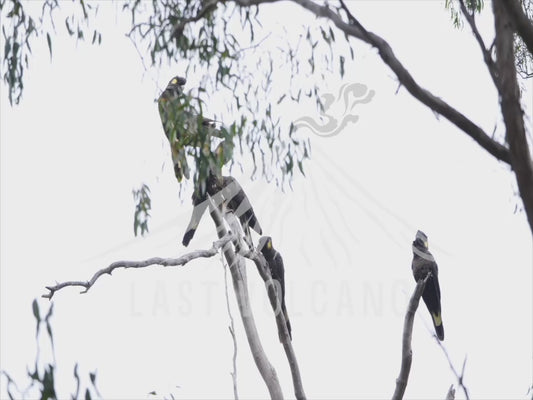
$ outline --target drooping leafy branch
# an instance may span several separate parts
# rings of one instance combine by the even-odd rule
[[[2,37],[4,44],[2,55],[2,78],[8,87],[8,97],[11,105],[18,104],[22,97],[24,85],[24,71],[29,68],[33,44],[40,38],[45,37],[47,46],[51,57],[53,53],[53,37],[59,32],[56,28],[57,14],[60,7],[60,0],[44,0],[40,2],[23,2],[19,0],[0,0],[0,19],[2,23]],[[100,44],[102,39],[101,33],[90,25],[97,12],[97,7],[87,3],[83,0],[79,0],[79,6],[72,4],[64,21],[65,27],[60,30],[66,29],[68,35],[81,41],[90,36],[92,44]]]
[[[281,111],[281,106],[288,101],[299,102],[302,94],[316,99],[318,106],[322,106],[318,87],[326,72],[335,69],[343,76],[346,66],[346,60],[355,56],[349,38],[357,38],[377,48],[385,63],[393,69],[402,84],[420,101],[455,124],[499,160],[509,163],[509,156],[505,145],[495,142],[473,122],[417,84],[395,56],[387,42],[372,32],[367,32],[342,1],[316,2],[309,0],[295,0],[291,2],[310,11],[322,20],[293,28],[291,32],[300,29],[300,35],[285,35],[281,46],[278,38],[269,38],[269,30],[261,25],[263,4],[276,2],[276,0],[170,0],[151,2],[136,0],[123,4],[123,11],[131,17],[131,29],[128,34],[140,49],[140,54],[150,54],[150,63],[156,67],[166,62],[174,63],[180,70],[197,77],[198,85],[192,92],[191,103],[196,114],[215,114],[217,120],[224,123],[239,149],[252,159],[255,173],[259,172],[269,179],[274,178],[279,182],[291,177],[296,167],[303,172],[303,161],[310,155],[310,141],[295,130],[291,119]],[[9,85],[9,96],[12,101],[19,101],[23,86],[23,73],[28,64],[28,55],[32,40],[45,33],[50,52],[52,48],[52,36],[47,29],[54,26],[54,10],[58,8],[58,0],[43,0],[42,15],[37,20],[29,15],[19,0],[0,0],[0,6],[9,23],[5,33],[4,79]],[[533,0],[513,0],[508,3],[519,17],[514,18],[518,31],[515,40],[516,66],[521,74],[529,75],[531,70],[531,54],[528,50],[527,29]],[[75,12],[65,20],[67,31],[78,38],[88,36],[90,11],[97,9],[79,0],[78,17]],[[450,10],[454,24],[461,26],[466,15],[461,5],[473,16],[485,9],[483,0],[447,0],[445,5]],[[212,99],[215,95],[222,99],[225,108],[214,110]],[[493,55],[493,46],[487,46],[485,57]],[[93,31],[93,42],[101,39],[100,33]]]

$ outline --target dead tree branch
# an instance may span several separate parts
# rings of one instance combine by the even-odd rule
[[[406,314],[404,320],[404,327],[402,341],[402,357],[400,374],[396,381],[396,387],[392,399],[395,400],[401,400],[403,398],[408,381],[412,360],[412,349],[411,345],[414,320],[415,315],[421,297],[428,279],[431,274],[428,274],[425,279],[418,281],[412,296],[409,302]]]
[[[100,277],[107,274],[111,275],[115,269],[124,268],[145,268],[153,265],[170,266],[182,266],[195,259],[200,258],[209,258],[215,256],[218,252],[218,250],[234,239],[234,235],[225,235],[213,243],[212,249],[204,250],[199,250],[191,252],[177,258],[167,258],[155,257],[141,261],[117,261],[102,269],[96,272],[90,280],[86,281],[68,281],[57,284],[53,286],[45,286],[50,292],[42,295],[43,298],[51,299],[57,290],[70,286],[80,286],[86,289],[79,293],[85,294],[91,288]]]
[[[241,317],[252,354],[257,367],[269,391],[271,399],[284,399],[276,371],[269,361],[264,351],[258,334],[250,304],[246,282],[243,277],[245,270],[244,258],[236,255],[230,243],[226,241],[226,245],[223,248],[223,253],[229,267]],[[219,238],[225,237],[227,233],[222,216],[219,209],[210,201],[209,205],[210,209],[210,214],[215,224]]]

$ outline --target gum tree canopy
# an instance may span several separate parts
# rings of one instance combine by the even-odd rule
[[[121,10],[131,16],[131,30],[127,33],[143,55],[147,54],[153,67],[169,61],[186,64],[186,71],[200,71],[203,77],[201,88],[183,105],[196,115],[202,115],[202,107],[214,90],[227,93],[227,109],[224,120],[229,134],[242,153],[250,154],[256,171],[267,177],[282,181],[292,176],[296,167],[303,172],[303,162],[309,155],[309,141],[299,136],[290,119],[278,112],[277,104],[298,102],[302,95],[315,98],[319,107],[318,85],[327,70],[337,71],[342,78],[349,59],[354,59],[353,43],[358,40],[373,46],[385,64],[392,70],[401,86],[435,113],[445,118],[470,137],[495,158],[509,166],[516,176],[518,189],[529,224],[533,231],[533,170],[531,141],[528,137],[521,101],[520,79],[532,77],[533,29],[531,0],[494,0],[486,7],[483,0],[446,0],[446,6],[451,13],[453,23],[469,29],[480,50],[480,57],[498,92],[504,126],[502,138],[496,138],[458,110],[419,84],[404,66],[385,39],[365,28],[365,21],[358,19],[356,2],[348,5],[342,0],[334,1],[290,0],[282,3],[292,13],[311,13],[319,18],[314,26],[302,27],[299,35],[287,35],[285,43],[280,43],[276,53],[259,52],[266,28],[262,24],[262,10],[277,0],[174,0],[146,2],[137,0],[124,3]],[[57,9],[63,5],[57,0],[43,0],[41,15],[34,17],[27,12],[25,3],[18,0],[0,0],[4,45],[2,67],[4,80],[9,87],[8,96],[12,104],[20,101],[23,90],[24,70],[30,66],[31,44],[44,37],[52,56],[53,36],[61,30]],[[88,38],[95,44],[102,40],[101,34],[92,28],[96,13],[95,5],[79,0],[74,11],[64,21],[65,28],[70,35],[79,39]],[[491,12],[494,20],[494,37],[483,38],[476,26],[476,15]],[[196,156],[195,182],[201,174],[205,156],[200,151]],[[272,77],[277,74],[284,77],[282,93],[275,85],[280,83]]]

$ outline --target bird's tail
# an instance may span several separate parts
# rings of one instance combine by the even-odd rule
[[[292,330],[291,325],[286,308],[284,304],[282,304],[281,310],[283,313],[285,319],[287,331],[289,336],[289,338],[292,342]],[[281,332],[279,332],[279,338],[280,342],[283,342],[283,333]]]
[[[292,341],[292,329],[290,321],[288,315],[285,305],[283,305],[283,311],[286,323],[286,325],[290,340]]]
[[[192,215],[189,224],[186,229],[186,233],[185,233],[183,238],[182,243],[186,248],[192,239],[198,226],[201,219],[207,207],[207,200],[194,207]]]
[[[250,204],[250,208],[239,217],[241,222],[241,224],[245,224],[250,227],[260,235],[262,235],[262,229],[260,226],[256,216],[253,209]]]
[[[215,175],[210,172],[206,180],[203,189],[199,188],[195,189],[192,196],[193,210],[190,221],[186,229],[182,242],[182,243],[186,248],[192,239],[203,215],[209,204],[207,196],[208,194],[212,196],[217,192],[217,179]],[[203,194],[201,194],[201,190],[203,190]]]
[[[172,159],[174,166],[174,172],[178,182],[182,182],[183,178],[190,179],[190,169],[187,160],[185,150],[184,148],[176,148],[176,146],[172,146]]]
[[[192,239],[203,215],[208,205],[208,202],[206,196],[198,196],[195,191],[192,197],[193,202],[193,206],[194,206],[190,221],[186,229],[186,231],[182,241],[182,243],[186,248]]]
[[[437,313],[431,313],[432,317],[433,324],[435,328],[436,333],[439,340],[442,341],[444,340],[444,331],[443,326],[441,313],[439,312]]]

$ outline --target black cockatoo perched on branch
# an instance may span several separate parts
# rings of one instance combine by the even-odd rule
[[[170,143],[175,174],[178,182],[182,181],[184,177],[190,179],[190,170],[187,162],[186,151],[185,147],[197,143],[195,136],[197,136],[199,129],[198,122],[200,119],[203,129],[208,129],[210,135],[219,136],[215,127],[215,121],[194,115],[189,112],[185,111],[186,105],[186,97],[182,91],[187,79],[177,76],[170,80],[167,86],[158,99],[158,104],[159,112],[165,134]]]
[[[271,237],[265,236],[260,238],[258,248],[262,253],[265,258],[273,280],[277,281],[278,284],[274,284],[277,290],[277,296],[281,303],[281,312],[283,312],[289,337],[292,339],[292,335],[291,326],[285,303],[285,281],[284,279],[285,275],[283,259],[280,253],[273,248],[273,246]]]
[[[241,186],[232,176],[222,176],[221,170],[224,165],[231,161],[233,152],[233,139],[224,127],[217,128],[217,123],[200,115],[196,115],[191,111],[191,98],[184,94],[183,87],[186,82],[185,78],[177,76],[172,78],[158,100],[159,111],[165,134],[170,143],[175,174],[178,182],[182,181],[184,176],[190,179],[190,172],[187,162],[187,154],[199,156],[201,160],[199,165],[207,166],[207,170],[197,171],[199,176],[192,198],[194,207],[192,216],[182,242],[185,247],[189,244],[208,205],[208,194],[220,206],[225,206],[227,210],[233,212],[239,219],[249,247],[254,247],[251,240],[250,227],[262,235],[262,231],[249,200]],[[214,151],[211,150],[213,136],[217,138],[220,142]]]
[[[429,272],[431,276],[426,283],[422,297],[431,315],[437,336],[441,341],[444,340],[444,332],[441,311],[441,297],[438,276],[438,268],[433,256],[429,251],[428,246],[428,240],[426,235],[422,231],[418,231],[412,246],[413,252],[412,270],[414,277],[417,282],[426,277]]]

